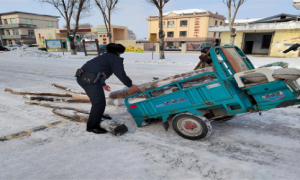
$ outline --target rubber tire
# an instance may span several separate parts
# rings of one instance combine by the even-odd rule
[[[7,52],[9,50],[7,49],[3,50]]]
[[[186,139],[193,140],[197,140],[202,139],[209,136],[210,135],[212,131],[212,127],[209,121],[205,117],[196,115],[194,114],[186,113],[182,113],[177,115],[172,119],[172,125],[175,132],[182,137]],[[178,125],[178,121],[179,121],[186,118],[191,119],[198,122],[199,125],[201,125],[202,131],[199,135],[193,136],[187,135],[189,134],[185,134],[179,129]],[[186,133],[188,133],[187,131]]]

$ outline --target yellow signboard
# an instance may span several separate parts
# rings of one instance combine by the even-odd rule
[[[157,33],[150,33],[150,37],[149,41],[157,41]]]

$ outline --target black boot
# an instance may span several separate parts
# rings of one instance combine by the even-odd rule
[[[97,128],[88,129],[87,127],[86,131],[91,132],[98,134],[102,134],[108,132],[106,130],[100,127],[95,127]]]

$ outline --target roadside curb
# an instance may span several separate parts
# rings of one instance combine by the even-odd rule
[[[58,126],[63,124],[67,124],[69,122],[65,120],[60,120],[62,121],[58,121],[51,123],[39,126],[32,129],[27,130],[12,134],[1,137],[0,136],[0,141],[5,141],[13,139],[15,139],[27,136],[30,134],[35,132],[44,130],[48,128]]]

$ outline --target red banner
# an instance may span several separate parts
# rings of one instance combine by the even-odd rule
[[[78,29],[77,32],[91,32],[91,29]],[[60,33],[66,33],[69,31],[67,30],[60,30]],[[72,29],[71,32],[74,32],[74,29]]]

